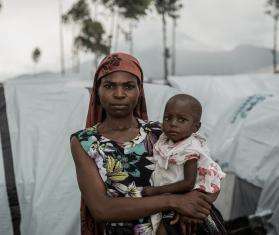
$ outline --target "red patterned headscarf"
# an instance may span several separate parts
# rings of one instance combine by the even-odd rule
[[[137,59],[130,55],[122,52],[118,52],[109,55],[104,58],[98,67],[95,74],[93,87],[90,99],[89,108],[87,118],[86,127],[90,127],[94,125],[99,122],[103,121],[104,117],[103,115],[104,113],[102,108],[100,102],[98,102],[98,97],[97,93],[99,81],[104,77],[114,72],[118,71],[122,71],[130,73],[137,77],[139,81],[141,95],[139,97],[138,103],[134,110],[134,116],[141,119],[146,120],[148,119],[145,99],[143,87],[143,73],[139,63]],[[88,209],[85,204],[84,200],[81,198],[81,235],[99,235],[103,234],[104,229],[102,225],[95,222]]]

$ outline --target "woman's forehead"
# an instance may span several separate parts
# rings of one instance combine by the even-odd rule
[[[139,80],[135,77],[136,76],[127,72],[121,71],[116,71],[118,72],[114,72],[102,78],[101,77],[101,82],[112,82],[123,83],[132,82],[136,82]]]

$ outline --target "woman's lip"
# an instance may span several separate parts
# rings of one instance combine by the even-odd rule
[[[114,107],[115,108],[124,108],[128,107],[128,105],[122,104],[111,104],[110,106]]]

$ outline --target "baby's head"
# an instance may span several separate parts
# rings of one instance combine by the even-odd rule
[[[195,98],[189,95],[185,94],[179,94],[170,98],[167,103],[165,108],[163,120],[163,130],[166,136],[174,142],[178,142],[179,141],[187,138],[194,133],[198,131],[201,125],[200,121],[202,112],[202,107],[199,101]]]

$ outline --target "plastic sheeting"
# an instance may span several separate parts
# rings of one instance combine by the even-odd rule
[[[264,186],[262,190],[262,193],[258,202],[257,214],[258,213],[270,209],[273,213],[273,215],[270,220],[271,224],[275,226],[271,228],[270,227],[269,235],[278,235],[279,233],[279,222],[278,224],[279,218],[279,179],[278,174],[275,174],[270,177],[268,181]]]
[[[67,82],[61,79],[55,79],[39,80],[39,78],[22,81],[7,81],[4,85],[8,119],[12,148],[17,187],[21,211],[21,234],[51,234],[75,234],[79,234],[79,192],[76,181],[74,166],[70,153],[69,142],[69,137],[72,132],[77,130],[84,126],[84,121],[88,104],[88,90],[74,86],[79,82]],[[8,235],[12,233],[11,226],[6,222],[0,229],[0,234]],[[4,210],[0,209],[0,214],[5,220],[10,217],[8,208]],[[1,203],[7,206],[7,202],[1,197]],[[1,183],[1,192],[5,185]]]
[[[244,75],[226,76],[188,76],[170,77],[169,81],[172,87],[179,89],[185,93],[195,96],[203,105],[202,129],[208,137],[210,136],[213,128],[219,120],[220,116],[224,114],[240,99],[257,94],[265,94],[270,93],[275,94],[279,94],[279,80],[277,75],[269,75],[261,74],[257,75],[249,74],[242,74]]]
[[[239,177],[263,189],[262,190],[258,204],[257,212],[261,212],[269,209],[274,213],[270,221],[277,233],[269,233],[272,234],[279,234],[279,200],[279,173],[278,169],[279,163],[279,98],[274,96],[255,95],[242,100],[238,105],[231,107],[231,110],[225,115],[220,117],[219,124],[214,127],[214,134],[210,139],[212,154],[219,162],[223,168],[233,172]],[[249,203],[253,201],[250,196],[244,196],[250,194],[256,196],[255,191],[246,186],[241,188],[237,186],[238,191],[246,198],[250,198],[248,202],[242,207],[248,207]],[[240,209],[237,213],[238,217],[242,214]],[[246,215],[250,212],[247,208]],[[241,197],[238,199],[244,201]]]
[[[43,235],[61,235],[65,234],[70,235],[80,234],[80,221],[79,216],[80,194],[76,180],[74,164],[70,153],[69,138],[71,133],[84,128],[89,99],[89,92],[87,88],[91,86],[91,81],[73,80],[50,76],[42,79],[37,77],[11,80],[4,83],[5,95],[7,107],[7,113],[9,125],[17,187],[21,211],[21,234],[26,235],[38,234]],[[175,89],[165,86],[146,84],[144,86],[148,107],[149,120],[161,120],[165,103],[173,95],[177,93]],[[3,172],[2,151],[0,153],[0,234],[11,235],[12,231],[11,219],[6,195],[5,180]]]

